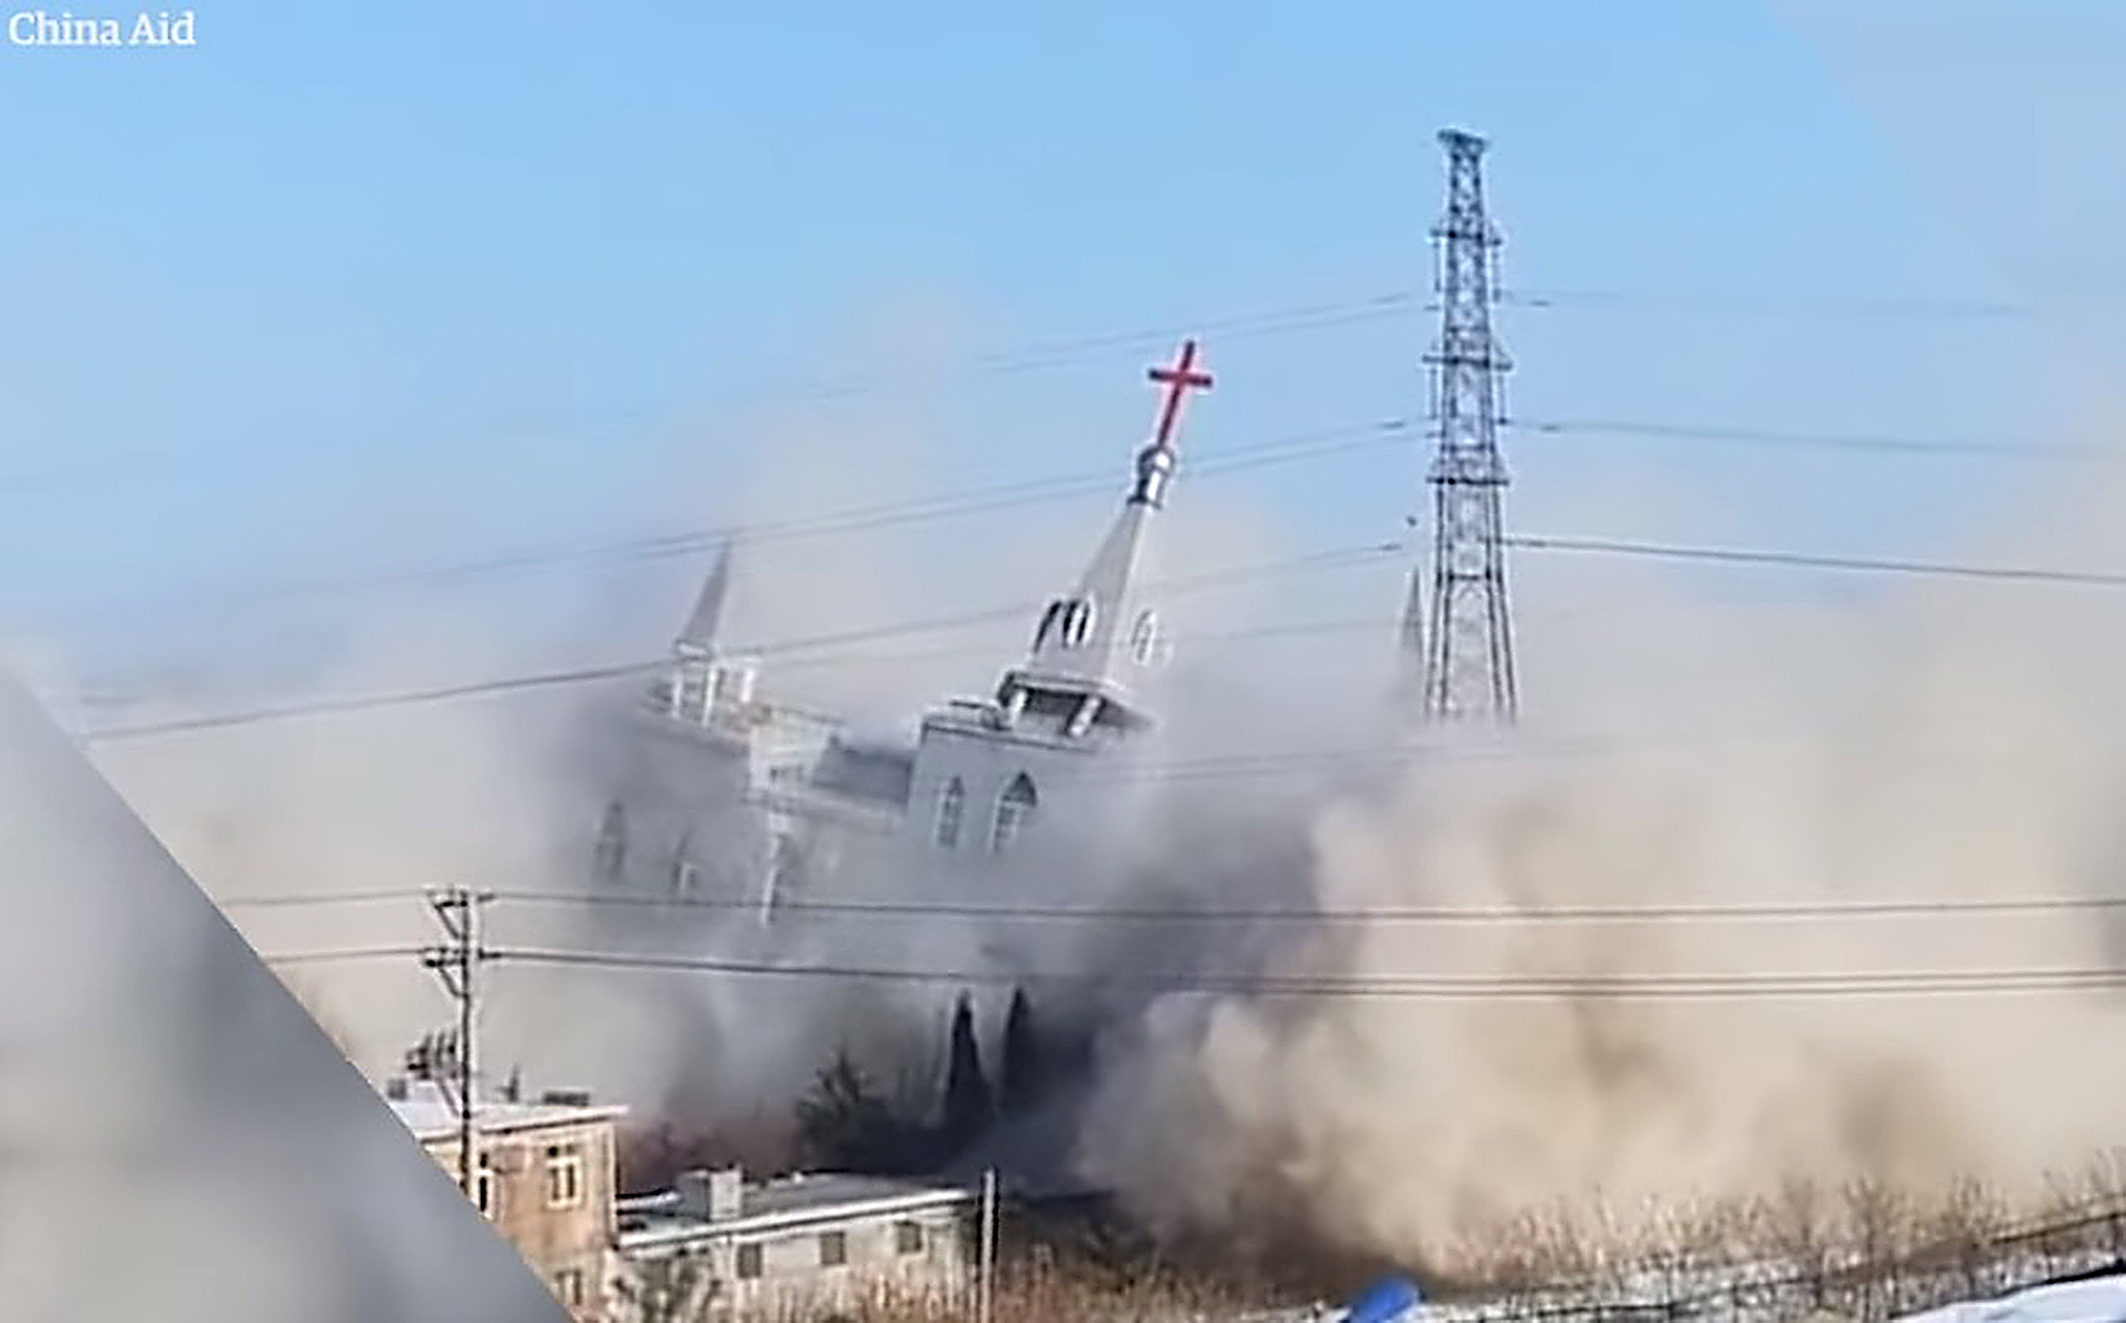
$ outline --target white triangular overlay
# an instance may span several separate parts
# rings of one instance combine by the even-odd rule
[[[196,1323],[562,1323],[560,1304],[463,1198],[284,987],[79,752],[12,680],[0,676],[0,1313],[13,1323],[132,1319]]]

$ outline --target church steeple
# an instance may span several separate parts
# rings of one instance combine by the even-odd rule
[[[721,711],[750,702],[753,678],[750,668],[728,664],[721,654],[719,639],[731,582],[734,547],[728,540],[722,547],[674,644],[671,669],[652,687],[652,704],[670,715],[695,724],[709,724]]]
[[[689,617],[675,642],[675,650],[683,654],[711,656],[715,653],[730,585],[733,543],[727,540],[720,548],[717,559],[701,588]]]
[[[1176,432],[1185,391],[1210,388],[1214,379],[1196,367],[1197,343],[1189,339],[1172,366],[1151,368],[1149,379],[1166,387],[1152,437],[1135,458],[1128,494],[1121,511],[1074,589],[1047,604],[1038,622],[1026,664],[1006,678],[1001,696],[1014,720],[1035,691],[1055,688],[1087,694],[1088,707],[1069,724],[1080,730],[1097,715],[1095,694],[1111,702],[1129,667],[1141,668],[1155,662],[1163,645],[1154,614],[1143,604],[1137,579],[1151,516],[1162,507],[1176,464]]]

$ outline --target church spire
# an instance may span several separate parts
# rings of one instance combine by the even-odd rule
[[[1099,687],[1117,683],[1117,651],[1126,642],[1128,658],[1143,666],[1156,658],[1159,643],[1153,613],[1139,608],[1137,574],[1151,513],[1163,507],[1166,489],[1176,466],[1176,434],[1185,391],[1210,388],[1214,379],[1197,367],[1197,342],[1187,340],[1172,365],[1150,369],[1150,380],[1165,387],[1152,438],[1136,456],[1131,487],[1121,512],[1073,591],[1048,603],[1037,627],[1023,677]]]
[[[676,649],[681,652],[707,656],[715,653],[729,589],[734,546],[732,541],[726,540],[719,551],[717,559],[702,586],[689,616],[676,641]]]
[[[675,639],[670,670],[651,686],[652,705],[668,714],[696,724],[707,724],[723,705],[750,701],[752,674],[746,667],[727,664],[720,654],[720,634],[731,581],[734,545],[726,540],[700,590],[687,620]]]

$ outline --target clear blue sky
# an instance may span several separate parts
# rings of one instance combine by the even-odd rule
[[[1958,88],[1898,81],[1883,54],[1939,7],[1896,0],[1871,10],[1872,34],[1831,8],[1700,0],[1510,0],[1510,3],[578,4],[378,1],[360,6],[206,0],[191,51],[0,50],[0,612],[107,642],[113,623],[180,621],[200,595],[278,575],[654,532],[673,473],[713,477],[749,463],[768,435],[758,394],[780,384],[892,369],[925,344],[950,357],[1408,288],[1428,273],[1423,234],[1439,208],[1435,132],[1457,123],[1490,135],[1489,165],[1514,287],[1613,291],[1632,297],[1565,311],[1508,311],[1516,412],[1531,417],[2036,440],[2062,411],[2049,342],[2015,319],[1661,309],[1662,299],[1828,303],[2023,299],[1978,195],[1957,192],[2000,168],[1999,145],[1928,134]],[[1768,455],[1619,438],[1515,442],[1517,518],[1543,528],[1885,553],[1938,550],[2013,465],[1827,454]],[[1147,410],[1137,350],[1065,369],[936,384],[919,411],[948,476],[967,485],[1121,465]],[[1209,345],[1220,386],[1193,436],[1206,449],[1408,412],[1422,403],[1414,362],[1426,328],[1414,319]],[[1267,473],[1258,481],[1300,545],[1390,535],[1416,490],[1415,455],[1376,452]],[[1558,529],[1576,491],[1646,473],[1704,499],[1702,515],[1665,526]],[[2126,6],[2069,3],[2078,30],[2024,33],[2010,91],[2056,83],[2060,64],[2126,47]],[[2084,136],[2053,151],[2108,163],[2123,96],[2062,109]],[[1947,27],[1923,49],[1950,66],[1999,56],[1997,34]],[[2095,245],[2096,227],[2044,231],[2045,251],[2076,271],[2075,244]]]

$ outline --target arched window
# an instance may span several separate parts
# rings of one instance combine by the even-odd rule
[[[999,799],[991,839],[991,851],[1000,853],[1007,849],[1037,807],[1037,798],[1034,785],[1027,775],[1020,773],[1009,784]]]
[[[1037,629],[1033,645],[1036,650],[1040,649],[1066,609],[1068,604],[1065,600],[1057,599],[1050,602],[1046,608]]]
[[[1096,616],[1094,603],[1088,599],[1077,599],[1070,603],[1064,614],[1061,627],[1062,642],[1064,647],[1074,649],[1084,646],[1091,634]]]
[[[1162,641],[1160,637],[1157,618],[1153,610],[1147,609],[1139,614],[1133,627],[1130,644],[1132,657],[1139,666],[1150,667],[1157,661]]]
[[[613,802],[608,806],[602,821],[595,849],[594,867],[597,880],[604,884],[616,884],[624,872],[626,850],[626,834],[625,813],[621,803]]]
[[[939,794],[934,838],[937,846],[946,849],[956,849],[959,843],[964,815],[966,793],[963,781],[958,777],[953,777]]]

